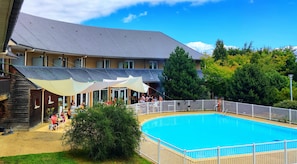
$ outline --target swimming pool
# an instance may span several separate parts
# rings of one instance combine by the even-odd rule
[[[295,129],[278,126],[244,119],[220,114],[193,114],[187,115],[170,116],[153,119],[146,122],[142,125],[142,131],[152,136],[160,139],[177,147],[182,150],[188,150],[228,146],[241,145],[257,143],[281,141],[286,140],[293,140],[297,139],[297,130]],[[283,148],[283,144],[275,144],[275,146],[269,146],[269,150],[277,150]],[[234,153],[236,154],[242,154],[252,151],[243,149]],[[258,152],[262,150],[259,147]],[[289,148],[293,146],[288,145]],[[212,156],[210,153],[208,156]],[[213,155],[215,156],[215,151]]]

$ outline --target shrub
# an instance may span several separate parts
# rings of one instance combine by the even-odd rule
[[[83,151],[87,153],[89,157],[95,160],[104,160],[114,158],[129,158],[133,156],[135,150],[138,146],[140,139],[141,134],[137,120],[134,116],[133,112],[127,109],[125,105],[117,104],[109,106],[103,105],[99,105],[88,109],[80,113],[72,119],[71,127],[63,136],[64,145],[69,143],[71,150]]]
[[[139,126],[137,119],[135,119],[134,114],[132,111],[127,109],[125,105],[119,105],[118,103],[114,106],[107,106],[104,108],[102,110],[104,114],[111,122],[110,126],[112,130],[112,132],[114,139],[114,144],[109,151],[110,154],[116,157],[121,157],[128,158],[132,155],[139,143],[141,134]]]
[[[280,102],[279,102],[273,105],[274,107],[278,107],[290,109],[297,109],[297,101],[285,100]]]

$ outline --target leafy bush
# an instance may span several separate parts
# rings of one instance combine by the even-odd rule
[[[87,153],[89,157],[95,160],[102,160],[114,158],[129,158],[133,156],[135,150],[138,146],[140,139],[141,131],[140,133],[139,125],[137,120],[134,116],[134,113],[128,109],[127,109],[125,105],[120,104],[116,103],[118,104],[108,106],[104,105],[99,105],[88,109],[80,113],[72,119],[71,127],[63,136],[64,144],[69,144],[72,150],[76,150],[83,151]]]
[[[279,102],[273,105],[274,107],[278,107],[290,109],[297,109],[297,101],[285,100],[280,102]]]

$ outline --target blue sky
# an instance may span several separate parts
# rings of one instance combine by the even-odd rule
[[[258,49],[266,47],[271,48],[282,48],[288,46],[297,46],[297,0],[107,0],[94,0],[90,2],[83,0],[66,0],[62,1],[52,0],[25,0],[22,8],[22,12],[47,18],[68,22],[101,27],[140,30],[159,31],[187,45],[200,52],[204,52],[211,53],[215,46],[215,42],[219,39],[223,40],[226,46],[242,48],[244,44],[252,42],[253,48]]]

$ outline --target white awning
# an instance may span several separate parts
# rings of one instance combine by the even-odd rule
[[[148,91],[149,86],[144,83],[143,84],[142,77],[135,77],[129,76],[128,78],[122,77],[120,77],[115,80],[111,80],[105,79],[101,82],[80,82],[76,81],[71,78],[70,79],[58,80],[45,80],[35,79],[29,78],[30,81],[40,87],[45,89],[46,90],[61,96],[70,96],[75,95],[79,93],[84,93],[91,92],[97,90],[101,90],[107,87],[110,87],[127,88],[138,92],[145,93]]]
[[[148,91],[149,86],[144,83],[143,82],[142,77],[137,77],[129,76],[128,78],[124,77],[118,77],[117,80],[109,80],[105,79],[102,81],[107,82],[112,82],[121,81],[121,82],[114,85],[111,87],[125,87],[138,92],[145,93]]]
[[[109,87],[123,88],[127,88],[138,92],[145,93],[148,91],[149,86],[144,83],[143,84],[142,77],[137,77],[129,76],[128,78],[126,77],[119,77],[115,80],[105,79],[101,82],[96,82],[92,85],[86,89],[81,92],[83,93],[90,92],[96,90],[100,90]]]
[[[38,86],[45,89],[45,90],[49,91],[58,95],[65,96],[70,96],[75,95],[82,92],[84,90],[94,84],[93,82],[80,82],[76,81],[71,78],[70,79],[58,80],[47,80],[33,79],[29,78],[29,80]]]

